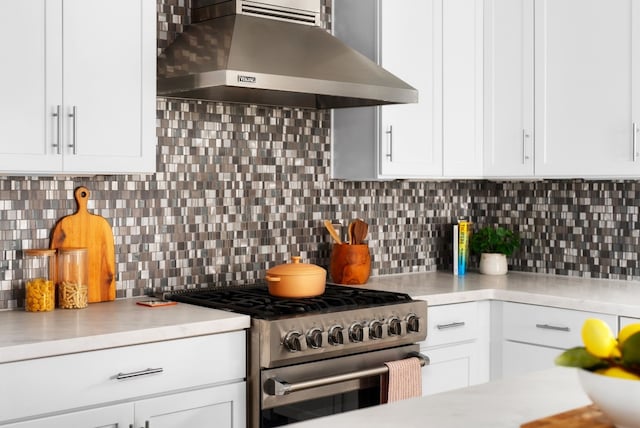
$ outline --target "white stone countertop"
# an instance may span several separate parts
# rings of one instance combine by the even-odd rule
[[[126,299],[92,304],[88,308],[77,310],[56,310],[44,313],[29,313],[21,310],[0,312],[0,363],[25,359],[35,358],[207,334],[212,334],[248,328],[250,323],[248,316],[180,303],[174,306],[151,308],[135,305],[136,299]],[[502,276],[488,276],[470,272],[461,277],[442,272],[431,273],[417,273],[372,277],[364,287],[406,293],[414,298],[427,300],[430,305],[438,305],[492,299],[614,314],[640,318],[640,281],[607,280],[512,272]]]
[[[582,389],[575,368],[556,367],[541,371],[533,372],[483,384],[442,393],[353,411],[294,424],[290,427],[303,428],[349,428],[366,426],[368,428],[422,428],[427,427],[450,428],[517,428],[528,422],[587,405],[591,402]]]
[[[430,305],[438,305],[490,299],[517,302],[620,315],[640,318],[640,282],[603,279],[592,279],[552,275],[514,272],[499,276],[492,276],[471,272],[463,276],[457,276],[443,272],[434,273],[417,273],[372,277],[364,287],[368,288],[407,293],[413,298],[427,300]]]
[[[130,345],[239,330],[248,328],[250,324],[250,316],[180,303],[175,305],[162,307],[148,307],[137,305],[135,301],[151,299],[150,298],[127,299],[91,304],[86,309],[57,309],[50,312],[0,311],[0,363]]]

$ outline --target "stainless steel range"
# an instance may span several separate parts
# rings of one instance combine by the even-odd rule
[[[270,296],[266,286],[241,287],[220,287],[181,291],[163,296],[167,299],[251,315],[251,326],[248,338],[248,425],[253,428],[279,426],[312,418],[379,404],[384,393],[385,363],[417,355],[425,365],[429,359],[418,353],[419,347],[416,343],[426,338],[427,302],[414,300],[405,294],[327,284],[325,293],[318,297],[299,299],[287,299]]]

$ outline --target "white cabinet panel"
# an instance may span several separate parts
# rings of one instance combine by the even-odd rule
[[[245,353],[245,333],[244,331],[217,335],[196,337],[81,353],[4,364],[0,364],[0,377],[7,389],[12,391],[12,395],[0,401],[0,418],[9,420],[87,406],[93,406],[103,403],[134,398],[162,392],[235,381],[240,383],[246,376]],[[127,377],[121,375],[140,373],[148,369],[157,369],[157,373]],[[39,377],[28,377],[25,373],[39,373]]]
[[[151,0],[116,0],[108,5],[96,0],[25,0],[18,2],[0,0],[3,11],[11,17],[0,30],[0,46],[13,65],[0,70],[0,134],[0,173],[50,174],[155,172],[155,131],[156,3]],[[29,22],[29,30],[25,31],[25,22]]]
[[[401,177],[438,177],[442,175],[442,28],[442,0],[412,0],[403,2],[400,8],[395,1],[383,0],[380,4],[380,62],[383,67],[416,88],[419,93],[419,102],[415,104],[390,105],[381,107],[381,128],[379,133],[381,140],[380,173],[382,177],[396,178]]]
[[[3,54],[4,64],[0,69],[0,165],[0,171],[14,170],[18,165],[41,171],[60,171],[62,167],[62,159],[54,145],[59,143],[57,119],[53,116],[57,110],[57,106],[62,104],[61,67],[60,57],[53,54],[60,51],[61,20],[58,19],[61,11],[61,0],[23,0],[18,2],[6,0],[0,2],[5,19],[0,27],[0,44]],[[30,24],[28,31],[24,31],[27,20]]]
[[[129,427],[134,417],[134,412],[133,405],[129,404],[121,404],[74,412],[61,415],[47,417],[5,425],[2,425],[3,428],[67,428],[73,427],[92,428],[122,428]]]
[[[535,3],[536,49],[535,53],[536,97],[536,174],[546,176],[615,176],[640,174],[640,156],[634,152],[633,122],[639,123],[633,108],[634,85],[640,83],[639,70],[632,69],[633,55],[638,55],[640,40],[632,38],[639,22],[634,15],[639,4],[634,0],[588,0],[540,0]]]
[[[476,0],[445,0],[443,4],[442,79],[443,161],[443,177],[481,177],[483,173],[483,2]]]
[[[422,367],[422,392],[423,396],[430,395],[442,392],[465,387],[471,385],[471,376],[473,353],[473,345],[469,344],[459,345],[429,350],[421,351],[428,356],[430,360],[430,364]]]
[[[141,427],[146,426],[156,428],[196,427],[201,428],[244,428],[246,424],[246,384],[242,382],[232,384],[139,401],[135,403],[135,427]]]
[[[563,352],[561,349],[523,343],[505,341],[503,345],[502,362],[503,360],[502,372],[502,376],[505,377],[553,367],[555,366],[554,359]]]
[[[534,65],[533,0],[486,0],[485,5],[485,43],[485,65],[484,76],[485,88],[484,111],[484,176],[530,177],[534,175],[534,111],[533,107],[534,95]]]

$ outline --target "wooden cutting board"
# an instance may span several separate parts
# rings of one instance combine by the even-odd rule
[[[115,259],[114,240],[111,225],[102,217],[88,212],[87,208],[90,192],[86,187],[78,187],[74,193],[78,208],[76,213],[66,216],[59,220],[53,231],[50,242],[50,248],[54,249],[68,247],[84,247],[88,249],[88,302],[99,302],[115,300]]]
[[[523,424],[520,428],[615,428],[608,418],[594,405],[587,406],[550,416]]]

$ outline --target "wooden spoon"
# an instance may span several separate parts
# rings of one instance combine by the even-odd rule
[[[349,244],[354,244],[354,222],[351,222],[348,227],[347,235],[348,237]]]
[[[362,244],[367,236],[368,230],[368,224],[363,221],[357,218],[353,223],[353,237],[352,244]]]
[[[324,219],[324,225],[333,239],[334,239],[336,243],[341,244],[342,244],[342,241],[335,230],[330,220],[326,219],[325,221]]]

